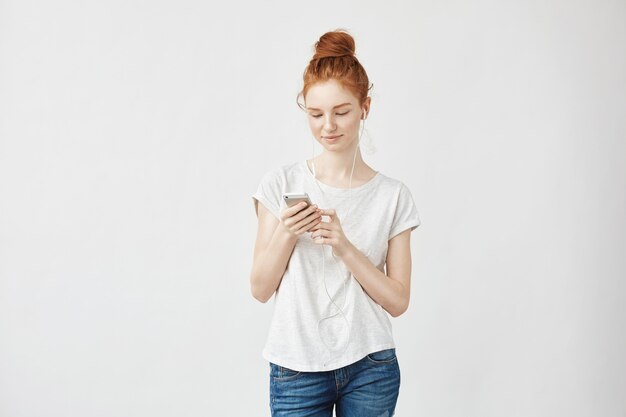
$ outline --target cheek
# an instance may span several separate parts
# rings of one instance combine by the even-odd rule
[[[315,131],[322,129],[323,125],[323,123],[318,120],[312,119],[309,123],[311,129]]]
[[[359,118],[350,118],[346,120],[345,121],[344,123],[347,128],[354,129],[358,129],[360,120]]]

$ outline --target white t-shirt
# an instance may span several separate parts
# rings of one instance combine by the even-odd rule
[[[332,246],[314,243],[310,233],[306,232],[299,236],[274,298],[274,311],[267,339],[262,354],[267,361],[298,371],[328,371],[349,365],[376,351],[396,347],[388,313],[368,295],[340,259],[332,257]],[[252,195],[255,209],[258,214],[257,199],[278,218],[286,205],[281,197],[284,192],[306,192],[314,204],[323,209],[335,209],[346,237],[358,249],[383,273],[389,240],[401,232],[409,229],[413,230],[420,225],[419,215],[410,191],[402,182],[386,176],[379,172],[365,184],[349,189],[336,188],[317,181],[306,163],[306,159],[267,172],[263,177],[256,192]],[[330,221],[329,216],[323,216],[322,221]]]

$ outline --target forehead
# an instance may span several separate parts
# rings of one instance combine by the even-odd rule
[[[344,103],[356,104],[358,100],[351,91],[345,88],[337,81],[332,79],[327,81],[317,83],[310,87],[305,98],[305,103],[308,109],[322,109],[326,108],[331,109],[335,106]]]

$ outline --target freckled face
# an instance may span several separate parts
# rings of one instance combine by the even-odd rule
[[[317,141],[328,150],[351,147],[358,137],[361,117],[363,110],[359,105],[357,97],[350,91],[342,86],[338,81],[332,79],[327,81],[317,83],[308,90],[305,99],[305,104],[310,128]]]

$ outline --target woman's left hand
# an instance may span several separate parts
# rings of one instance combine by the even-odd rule
[[[329,222],[323,220],[318,224],[309,230],[311,233],[311,237],[316,244],[323,244],[332,246],[334,255],[340,257],[344,256],[348,251],[352,245],[345,235],[341,226],[339,218],[338,218],[334,209],[321,209],[321,215],[331,217]]]

